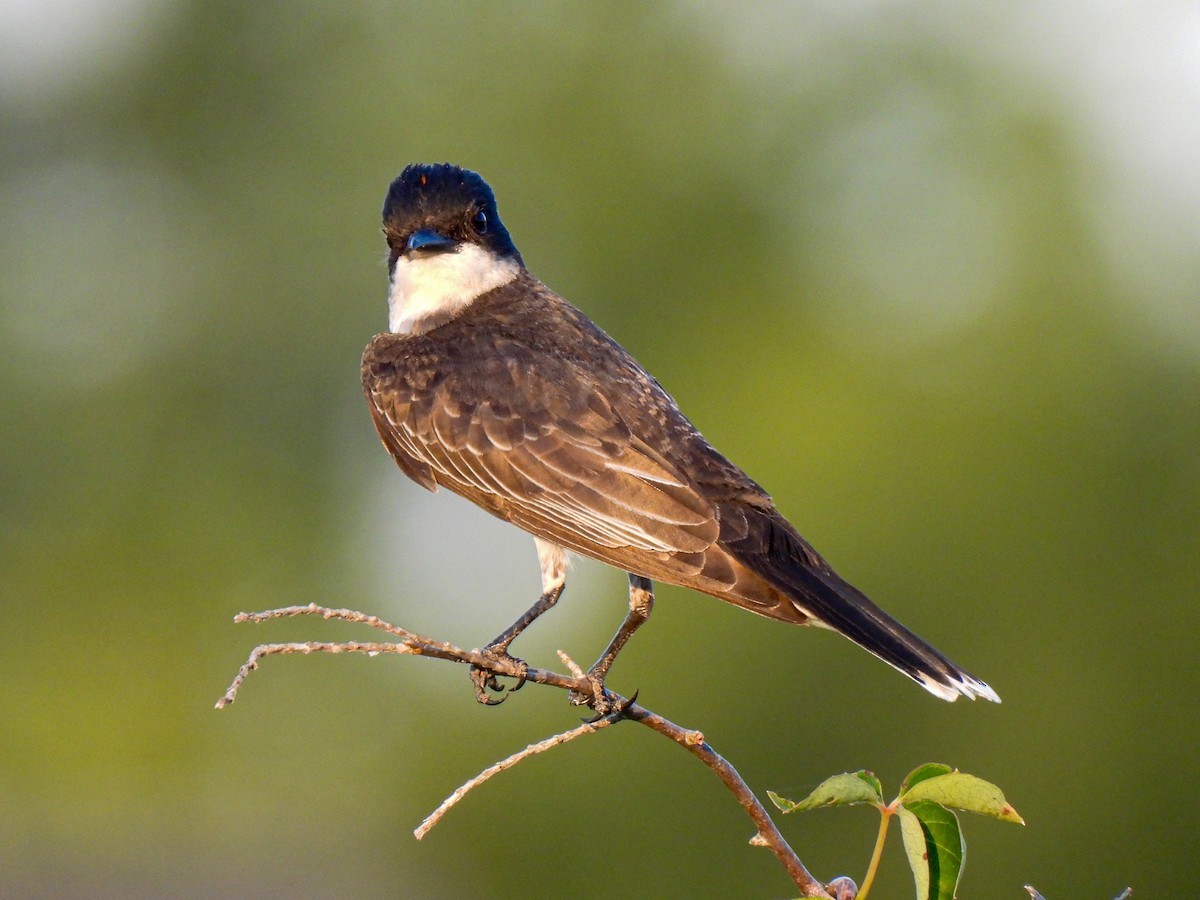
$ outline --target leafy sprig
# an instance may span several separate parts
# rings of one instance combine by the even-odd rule
[[[917,900],[954,900],[966,857],[966,845],[955,810],[964,810],[1019,824],[1025,824],[996,785],[938,762],[917,767],[905,778],[897,797],[889,803],[884,803],[881,783],[874,774],[866,770],[836,775],[825,780],[803,800],[793,802],[769,790],[769,798],[784,814],[826,807],[870,804],[881,812],[881,822],[875,848],[857,900],[866,900],[878,869],[891,817],[898,817],[907,858],[914,877]]]

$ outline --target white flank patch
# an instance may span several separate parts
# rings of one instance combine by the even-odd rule
[[[510,282],[517,276],[520,267],[515,260],[499,258],[478,245],[460,244],[456,251],[398,259],[389,290],[389,331],[396,333],[420,333],[425,320],[432,316],[452,315],[483,294]]]
[[[566,579],[566,569],[569,562],[568,551],[560,545],[535,536],[535,542],[540,563],[543,586],[543,594],[548,594],[557,589],[561,589]]]

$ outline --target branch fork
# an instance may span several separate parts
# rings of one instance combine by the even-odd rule
[[[490,766],[460,786],[413,831],[418,840],[424,837],[467,793],[520,761],[624,720],[638,722],[683,747],[717,775],[754,822],[756,831],[749,844],[771,849],[805,898],[852,900],[856,893],[849,879],[839,878],[827,887],[813,877],[778,830],[767,811],[735,769],[707,743],[702,732],[684,728],[635,702],[637,695],[627,698],[608,690],[609,710],[603,715],[535,743]],[[310,604],[236,615],[233,621],[259,623],[283,617],[311,616],[355,622],[389,634],[394,640],[372,641],[264,643],[254,648],[215,707],[219,710],[234,702],[245,680],[267,655],[333,653],[398,654],[433,657],[471,666],[499,676],[518,678],[567,690],[577,696],[592,696],[593,685],[581,668],[562,651],[558,654],[570,674],[522,665],[515,659],[486,654],[479,649],[465,650],[450,643],[427,638],[373,616],[350,609],[337,609]]]

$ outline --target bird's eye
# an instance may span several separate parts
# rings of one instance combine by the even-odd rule
[[[482,210],[477,210],[472,217],[471,222],[472,227],[477,234],[483,234],[487,231],[488,223],[486,213]]]

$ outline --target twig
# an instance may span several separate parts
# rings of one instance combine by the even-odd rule
[[[367,614],[345,609],[333,609],[310,604],[306,606],[294,606],[252,613],[239,613],[233,618],[236,623],[261,623],[275,618],[314,615],[327,619],[336,618],[383,630],[400,638],[398,643],[365,644],[360,642],[276,644],[263,644],[254,649],[225,694],[216,704],[218,710],[234,702],[241,686],[249,672],[257,668],[258,660],[264,656],[291,653],[332,652],[385,652],[434,657],[454,662],[475,666],[502,676],[515,678],[521,675],[519,666],[509,659],[487,656],[477,649],[465,650],[453,644],[426,638]],[[527,681],[550,685],[568,690],[588,692],[591,688],[586,679],[570,677],[548,670],[529,666],[524,676]]]
[[[242,665],[227,691],[215,704],[216,709],[221,709],[235,701],[238,691],[250,672],[258,668],[259,660],[265,656],[297,653],[306,654],[317,652],[338,653],[345,652],[375,655],[382,653],[412,654],[414,651],[404,643],[382,642],[292,642],[288,643],[263,644],[254,648],[246,663]]]
[[[560,649],[555,651],[573,677],[580,679],[584,678],[584,673],[581,667],[564,651]]]
[[[701,732],[684,729],[661,716],[634,703],[625,710],[625,717],[641,723],[676,742],[698,758],[720,778],[754,822],[758,830],[750,844],[768,848],[775,854],[806,898],[829,898],[828,892],[809,872],[774,824],[768,812],[733,766],[709,745]]]
[[[419,840],[469,791],[495,775],[526,758],[625,718],[642,724],[687,749],[719,777],[754,822],[757,832],[749,843],[772,850],[805,898],[832,898],[824,886],[811,875],[770,818],[768,812],[733,766],[707,743],[701,731],[688,730],[618,694],[609,692],[613,710],[612,714],[531,745],[492,766],[458,788],[414,832]],[[311,615],[344,620],[382,630],[399,639],[395,642],[305,642],[259,645],[252,652],[216,706],[221,709],[233,702],[249,673],[258,667],[259,660],[268,655],[323,652],[391,653],[434,657],[477,667],[501,676],[520,677],[519,665],[510,659],[485,656],[480,650],[464,650],[452,644],[426,638],[372,616],[354,610],[329,608],[311,604],[236,615],[235,622],[264,622],[274,618]],[[590,695],[593,689],[579,667],[559,651],[571,676],[528,666],[524,680]]]
[[[620,720],[620,713],[615,713],[593,722],[586,722],[570,730],[553,736],[528,746],[522,750],[488,767],[458,788],[439,805],[414,831],[414,835],[419,841],[436,825],[441,818],[471,790],[485,782],[498,773],[512,767],[525,758],[540,753],[584,735],[589,734]]]

